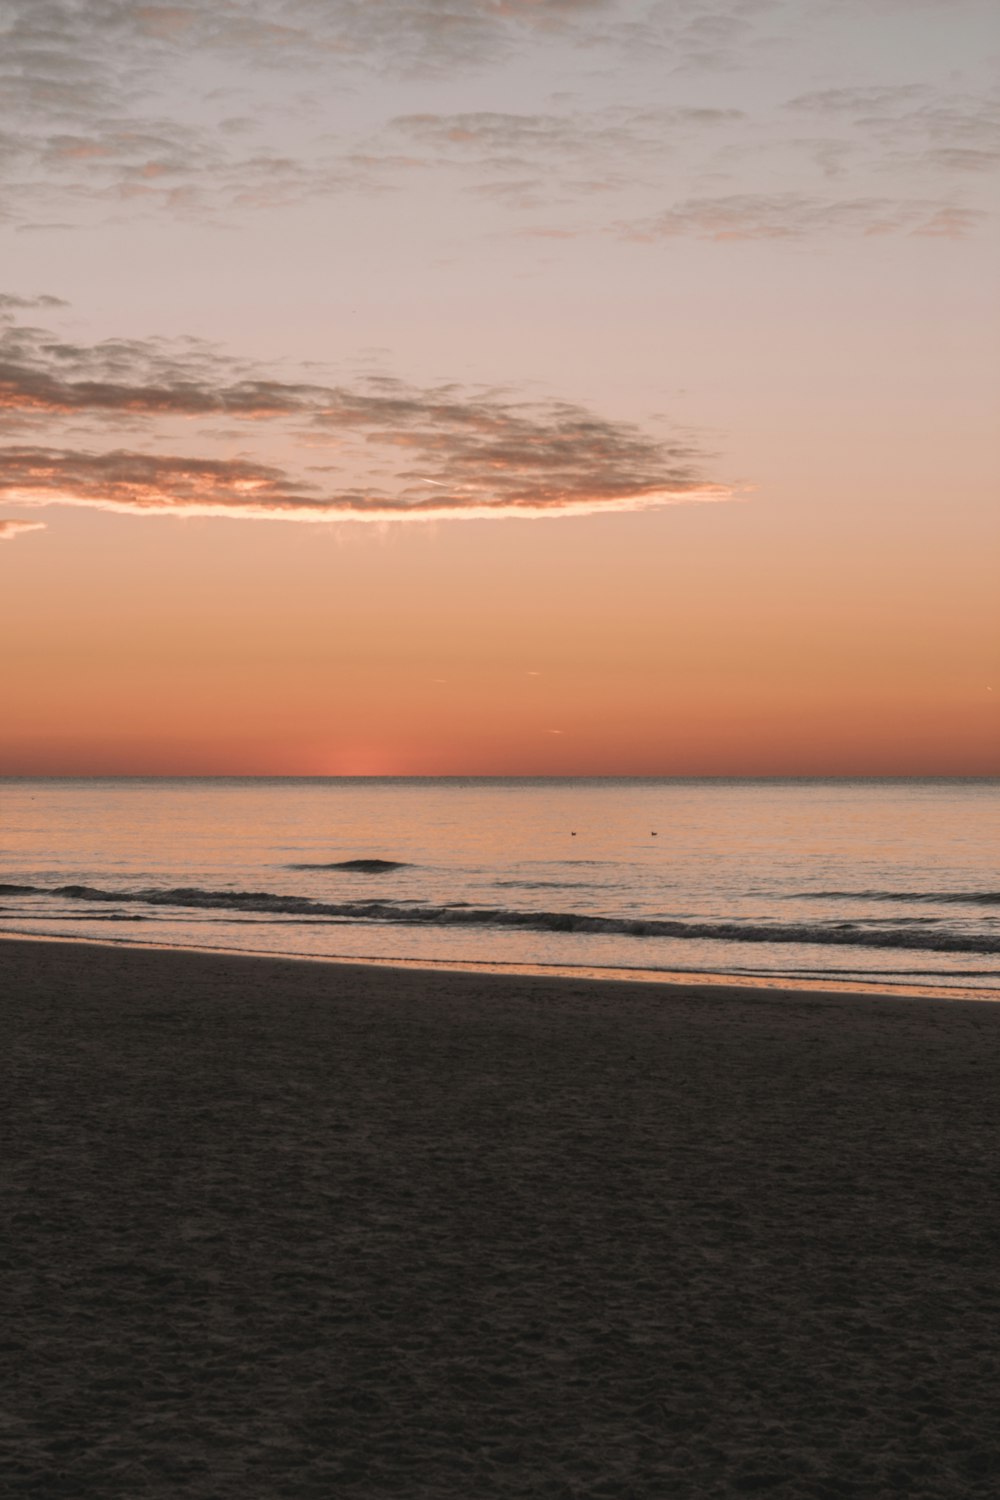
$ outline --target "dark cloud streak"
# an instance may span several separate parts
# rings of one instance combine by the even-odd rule
[[[66,342],[32,327],[15,324],[0,335],[0,414],[8,433],[32,432],[39,423],[128,432],[130,443],[96,451],[75,445],[18,441],[0,450],[0,496],[22,504],[81,504],[126,511],[322,520],[568,514],[729,497],[729,490],[704,478],[704,454],[690,443],[657,439],[631,424],[601,417],[571,402],[518,400],[504,393],[447,386],[420,389],[386,377],[361,379],[349,385],[283,381],[259,375],[202,344],[131,340],[88,346]],[[162,452],[178,443],[176,420],[220,416],[244,418],[248,441],[264,446],[263,457]],[[327,494],[315,484],[315,464],[292,471],[285,456],[276,461],[268,454],[312,453],[316,446],[332,446],[346,482]]]

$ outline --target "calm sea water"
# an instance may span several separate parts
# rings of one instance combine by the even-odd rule
[[[1000,782],[981,780],[446,780],[376,779],[0,780],[0,930],[272,953],[608,970],[762,976],[795,980],[862,981],[988,992],[1000,998]]]

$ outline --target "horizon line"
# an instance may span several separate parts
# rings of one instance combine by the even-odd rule
[[[316,782],[455,781],[736,781],[1000,781],[1000,770],[992,772],[736,772],[674,773],[590,772],[568,773],[549,772],[343,773],[212,772],[0,772],[0,781],[308,781]]]

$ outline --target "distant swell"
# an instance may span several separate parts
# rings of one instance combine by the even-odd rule
[[[570,933],[615,934],[683,940],[708,940],[744,943],[796,944],[992,954],[1000,952],[1000,937],[910,926],[862,927],[846,921],[824,924],[746,923],[609,917],[569,912],[533,911],[461,905],[425,905],[387,901],[354,901],[331,903],[267,892],[231,892],[184,888],[110,891],[79,884],[48,888],[25,885],[0,885],[0,895],[25,895],[55,897],[82,902],[290,916],[302,919],[416,925],[499,927]]]
[[[362,873],[384,873],[396,869],[408,867],[406,862],[393,860],[357,858],[327,863],[296,863],[287,865],[286,868],[294,870],[339,870]]]
[[[945,904],[1000,905],[1000,892],[992,891],[967,892],[951,891],[928,891],[924,892],[871,890],[800,892],[790,899],[803,900],[855,900],[915,902]]]

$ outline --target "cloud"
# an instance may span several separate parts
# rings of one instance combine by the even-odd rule
[[[382,191],[408,164],[390,153],[360,151],[355,141],[298,140],[292,150],[273,149],[275,129],[283,140],[289,120],[303,113],[302,89],[317,71],[447,72],[493,63],[516,48],[574,36],[604,11],[613,11],[613,0],[280,0],[192,0],[180,5],[141,5],[125,0],[6,0],[0,11],[0,151],[5,216],[35,224],[52,223],[51,203],[77,203],[89,217],[101,203],[213,218],[231,208],[269,208],[333,193]],[[231,96],[255,101],[242,130],[232,130]],[[201,78],[203,61],[210,59],[225,107],[221,112]],[[280,101],[261,73],[282,74]]]
[[[55,309],[69,306],[64,300],[50,295],[42,295],[31,297],[27,297],[10,294],[0,293],[0,321],[6,321],[12,318],[14,313],[25,310],[34,309]]]
[[[625,188],[661,171],[666,157],[709,131],[738,124],[745,118],[741,110],[696,107],[651,109],[617,107],[581,112],[519,114],[495,111],[409,114],[392,118],[383,136],[388,142],[404,138],[410,153],[409,160],[428,169],[456,169],[475,176],[478,180],[468,189],[516,208],[533,208],[576,197]]]
[[[521,113],[489,111],[450,113],[416,113],[394,117],[379,138],[387,155],[395,143],[404,142],[411,162],[428,172],[464,174],[461,190],[518,213],[548,212],[567,205],[637,190],[648,195],[666,175],[692,172],[692,162],[743,126],[747,118],[741,109],[705,106],[643,107],[628,105],[598,109]],[[567,239],[581,233],[580,227],[558,226],[530,228],[527,232]]]
[[[353,194],[373,195],[403,189],[421,174],[465,174],[464,189],[517,214],[630,190],[657,194],[660,201],[720,186],[742,148],[761,153],[761,131],[770,131],[781,174],[767,179],[805,194],[809,176],[842,177],[860,167],[921,176],[911,187],[938,208],[955,207],[934,182],[985,175],[1000,161],[1000,116],[996,99],[947,98],[923,83],[816,89],[788,101],[781,130],[770,109],[751,119],[712,88],[703,105],[588,107],[543,111],[477,110],[403,113],[368,134],[330,134],[329,100],[375,73],[454,77],[553,45],[589,91],[595,72],[610,80],[640,57],[662,59],[664,78],[701,69],[739,73],[768,47],[788,44],[771,26],[788,27],[786,8],[772,0],[389,0],[187,0],[178,4],[137,4],[130,0],[8,0],[0,10],[0,154],[4,213],[25,230],[93,223],[96,215],[169,215],[221,224],[238,215]],[[822,122],[828,133],[797,141],[799,162],[787,176],[788,122]],[[779,238],[787,231],[760,226],[745,238]],[[862,190],[878,199],[879,187],[866,180]]]
[[[335,148],[322,141],[307,141],[298,154],[283,153],[266,146],[245,145],[219,132],[148,117],[95,118],[76,130],[22,132],[8,135],[3,152],[7,215],[37,213],[51,203],[76,206],[83,216],[102,206],[135,213],[164,209],[180,216],[215,220],[232,209],[280,207],[314,198],[349,193],[377,193],[392,187],[419,162],[398,153],[359,150],[350,140]]]
[[[918,83],[900,85],[878,85],[859,87],[841,87],[810,91],[794,97],[786,105],[788,109],[824,114],[831,113],[858,116],[889,111],[901,104],[907,105],[927,98],[929,91],[926,85]]]
[[[671,0],[670,4],[655,3],[612,13],[603,24],[596,22],[591,28],[590,47],[602,49],[626,62],[655,57],[664,77],[675,70],[714,72],[739,70],[759,58],[762,48],[781,41],[781,32],[768,31],[771,18],[776,18],[780,28],[784,20],[782,0]]]
[[[296,505],[301,491],[289,478],[273,467],[236,460],[227,461],[174,457],[122,450],[100,453],[10,445],[0,450],[0,494],[17,503],[94,505],[109,509],[143,512],[209,514],[228,509],[268,510]]]
[[[614,156],[624,152],[660,152],[673,136],[682,136],[691,131],[736,123],[745,118],[741,110],[695,107],[651,110],[619,107],[585,112],[520,114],[507,112],[485,111],[448,114],[426,113],[396,116],[388,126],[414,143],[457,160],[468,159],[521,170],[525,162],[537,162],[540,157],[588,159],[599,153]]]
[[[520,46],[550,38],[580,35],[592,20],[614,10],[614,0],[421,0],[313,0],[242,0],[225,7],[203,1],[188,8],[189,22],[180,40],[263,61],[266,66],[300,66],[330,59],[371,62],[396,72],[436,72],[492,62]]]
[[[839,144],[864,151],[876,167],[898,173],[901,168],[940,176],[987,171],[1000,162],[1000,93],[948,95],[923,84],[913,84],[830,89],[800,94],[785,106],[791,111],[829,119],[851,133]]]
[[[109,82],[126,91],[137,79],[165,69],[176,57],[206,55],[270,71],[363,65],[398,74],[438,74],[482,67],[552,42],[608,53],[656,49],[674,60],[707,67],[731,66],[765,17],[782,12],[779,0],[637,0],[623,6],[620,0],[224,0],[184,0],[179,4],[139,4],[128,0],[5,0],[1,40],[13,76],[22,83],[28,97],[69,111],[107,98]]]
[[[46,529],[46,523],[42,522],[0,518],[0,541],[11,541],[17,536],[29,532]]]
[[[14,504],[85,506],[122,513],[319,522],[532,518],[626,512],[680,503],[731,499],[730,488],[700,479],[694,466],[671,460],[670,453],[626,427],[601,422],[582,410],[568,409],[549,421],[517,415],[491,442],[468,438],[450,443],[447,428],[383,437],[386,442],[398,441],[439,473],[453,472],[463,480],[454,486],[405,471],[405,483],[394,494],[373,486],[324,492],[273,466],[245,461],[174,457],[124,450],[101,453],[20,446],[0,447],[0,496]],[[433,496],[421,487],[434,484]]]
[[[984,213],[930,200],[901,200],[873,197],[823,199],[796,192],[766,194],[742,194],[684,199],[657,217],[618,226],[623,238],[644,242],[687,236],[714,241],[793,240],[812,235],[851,235],[874,236],[899,233],[961,237],[986,217]]]
[[[551,173],[575,159],[579,181],[611,181],[608,163],[617,158],[616,177],[626,177],[623,164],[739,112],[709,107],[575,113],[571,116],[490,113],[400,116],[384,140],[306,138],[319,77],[333,85],[331,97],[370,72],[454,77],[553,45],[570,49],[589,76],[599,58],[622,65],[631,53],[660,50],[672,63],[708,64],[717,53],[740,47],[772,0],[602,0],[208,0],[156,6],[118,0],[6,0],[0,11],[0,150],[6,215],[37,226],[66,222],[53,208],[71,204],[89,220],[106,204],[133,214],[164,209],[182,216],[216,219],[235,209],[273,208],[331,194],[385,192],[417,165],[466,165],[525,176],[524,160],[543,161]],[[410,159],[384,142],[403,133],[419,148]]]
[[[162,208],[182,216],[215,219],[233,209],[270,208],[346,193],[380,193],[400,187],[417,171],[455,171],[476,174],[485,191],[505,192],[507,177],[541,176],[564,193],[568,180],[623,185],[639,180],[640,171],[661,165],[665,155],[745,118],[740,110],[702,107],[662,109],[614,108],[585,112],[518,114],[507,112],[424,113],[398,116],[368,137],[322,135],[299,139],[293,152],[253,141],[253,130],[210,129],[124,108],[118,113],[95,111],[69,123],[41,129],[45,111],[31,113],[33,124],[8,132],[2,140],[7,213],[38,215],[52,203],[77,205],[83,215],[102,205],[135,213]]]
[[[0,32],[8,74],[26,102],[72,114],[107,102],[110,87],[123,94],[139,79],[167,67],[178,57],[210,54],[263,68],[280,69],[367,63],[400,72],[449,70],[493,61],[518,47],[554,38],[583,36],[592,22],[615,12],[614,0],[396,0],[189,0],[179,5],[140,5],[124,0],[4,0],[5,27]]]
[[[31,326],[16,325],[0,329],[0,416],[71,415],[114,418],[224,415],[247,418],[268,418],[313,409],[323,398],[323,390],[308,385],[239,377],[237,364],[192,341],[173,346],[158,340],[111,340],[91,346],[66,342]]]
[[[834,89],[800,95],[787,106],[789,111],[835,122],[846,133],[798,140],[779,133],[768,142],[766,117],[753,121],[740,109],[711,107],[615,107],[596,111],[522,114],[494,111],[404,114],[391,120],[384,139],[402,138],[426,170],[460,170],[474,177],[464,189],[515,211],[548,210],[572,201],[638,188],[644,197],[668,197],[671,178],[693,186],[723,180],[752,152],[756,170],[762,153],[771,151],[785,188],[767,193],[698,194],[684,197],[660,215],[624,223],[624,239],[647,240],[687,235],[716,240],[786,239],[825,234],[906,234],[965,235],[986,218],[985,205],[956,201],[948,177],[988,168],[1000,153],[1000,114],[991,100],[944,103],[924,84]],[[849,177],[856,190],[848,197],[814,192],[815,171],[788,170],[788,146],[809,155],[826,180]],[[882,191],[878,173],[899,172],[909,170],[911,194]],[[532,228],[529,233],[572,238],[582,227],[556,223]]]
[[[52,221],[48,222],[25,222],[17,225],[14,233],[27,234],[72,231],[79,226],[66,221]]]
[[[705,455],[689,442],[656,437],[631,424],[600,416],[573,402],[524,400],[509,393],[448,385],[422,389],[382,375],[336,384],[275,379],[195,341],[113,340],[91,346],[67,342],[29,325],[14,324],[0,334],[0,418],[8,434],[23,438],[0,449],[0,497],[21,505],[86,505],[126,512],[321,521],[560,515],[616,511],[732,496],[729,488],[705,476]],[[226,430],[200,429],[201,452],[189,451],[192,418],[241,418],[241,451]],[[79,437],[87,430],[104,441],[84,446]],[[45,441],[32,440],[42,426]]]

